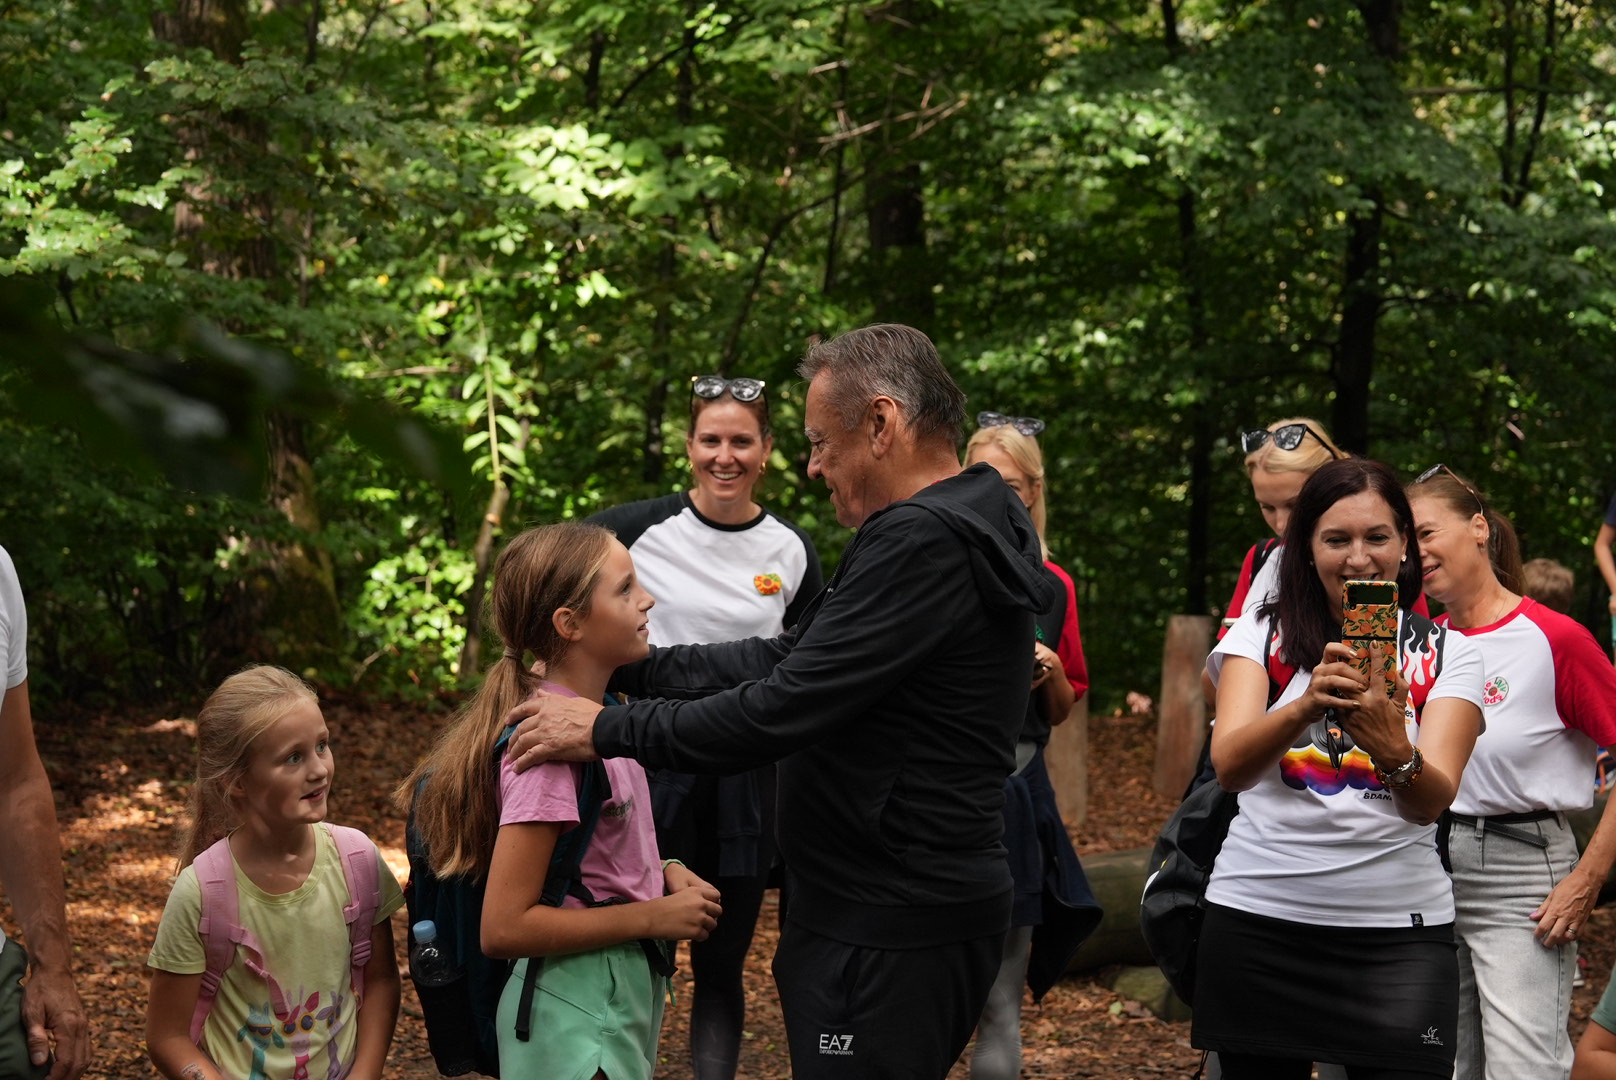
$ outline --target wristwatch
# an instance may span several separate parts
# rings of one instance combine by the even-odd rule
[[[1413,784],[1423,771],[1423,756],[1416,745],[1412,750],[1412,758],[1406,763],[1389,771],[1382,768],[1379,764],[1375,764],[1375,775],[1380,784],[1386,788],[1405,788]]]

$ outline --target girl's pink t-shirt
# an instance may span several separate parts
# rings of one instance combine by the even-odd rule
[[[665,889],[644,767],[629,757],[604,760],[611,788],[581,865],[581,880],[598,902],[615,896],[631,902],[661,898]],[[518,775],[506,759],[500,766],[500,825],[531,823],[561,823],[564,832],[579,825],[578,794],[582,765],[564,762],[546,762]],[[544,690],[562,696],[577,696],[562,686],[546,683]],[[568,895],[563,906],[583,907],[582,901]]]

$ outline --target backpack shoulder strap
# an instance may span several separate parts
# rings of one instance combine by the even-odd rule
[[[1278,633],[1278,620],[1277,612],[1269,617],[1263,648],[1264,667],[1269,683],[1267,702],[1267,708],[1271,709],[1281,695],[1295,673],[1296,669],[1282,661],[1276,653],[1275,643]]]
[[[1252,555],[1251,574],[1253,580],[1280,544],[1280,540],[1276,537],[1270,537],[1265,541],[1255,546]]]
[[[234,959],[239,927],[239,901],[235,879],[235,869],[227,837],[219,840],[197,856],[192,863],[200,891],[200,914],[197,930],[204,948],[206,966],[190,1026],[190,1037],[193,1042],[199,1042],[204,1024],[216,997],[224,974]]]
[[[343,912],[350,939],[351,983],[356,1002],[363,1003],[365,968],[371,957],[371,941],[373,925],[380,903],[379,853],[370,838],[360,830],[343,826],[327,825],[337,849],[349,894],[349,901]]]
[[[559,907],[567,895],[573,896],[588,906],[597,906],[593,894],[582,882],[581,865],[605,803],[611,794],[610,780],[603,762],[597,760],[581,764],[579,772],[578,791],[579,824],[559,837],[547,869],[540,902],[548,906]],[[528,961],[518,1000],[515,1034],[520,1042],[531,1041],[532,1004],[537,980],[543,964],[543,957],[530,957]],[[508,730],[501,743],[508,738]]]
[[[265,966],[262,949],[255,937],[240,921],[239,896],[235,878],[236,868],[226,836],[197,856],[193,863],[200,891],[200,911],[198,933],[203,944],[206,964],[190,1031],[192,1041],[199,1043],[205,1023],[225,974],[234,961],[238,945],[244,951],[243,963],[247,970],[265,981],[270,991],[272,1007],[279,1016],[286,1011],[286,998],[281,988]]]
[[[559,906],[566,895],[574,896],[588,906],[596,904],[592,892],[582,883],[581,864],[586,854],[605,802],[611,797],[612,787],[603,762],[596,760],[580,765],[578,792],[579,824],[559,838],[547,872],[541,903],[551,906]]]

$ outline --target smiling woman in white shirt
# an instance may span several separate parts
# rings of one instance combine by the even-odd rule
[[[649,621],[652,646],[718,642],[783,633],[824,586],[816,549],[804,531],[762,508],[755,496],[773,447],[766,386],[760,379],[706,375],[692,378],[687,449],[693,484],[690,490],[608,509],[589,519],[614,531],[631,553],[640,580],[657,600]],[[664,771],[651,775],[651,790],[660,849],[664,858],[678,858],[721,891],[725,914],[708,940],[692,944],[691,1060],[694,1080],[729,1080],[735,1075],[744,1021],[743,969],[773,856],[773,765],[732,777],[701,777]]]

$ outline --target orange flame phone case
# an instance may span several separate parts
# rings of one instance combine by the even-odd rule
[[[1380,679],[1388,696],[1394,696],[1397,670],[1398,588],[1396,581],[1350,580],[1343,585],[1343,610],[1342,641],[1356,652],[1367,654],[1353,657],[1352,663],[1373,684]]]

